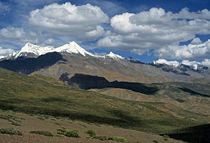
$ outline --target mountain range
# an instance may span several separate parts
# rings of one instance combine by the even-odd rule
[[[39,74],[52,77],[58,79],[64,73],[68,73],[70,77],[74,76],[76,74],[83,74],[103,77],[110,81],[126,81],[146,83],[167,82],[202,82],[209,83],[210,78],[209,74],[210,72],[209,67],[199,64],[188,64],[185,62],[180,63],[175,61],[167,61],[163,59],[158,60],[151,63],[144,63],[137,60],[128,59],[114,53],[110,52],[109,54],[101,55],[94,54],[87,51],[83,48],[73,41],[69,43],[62,46],[56,48],[52,47],[43,47],[35,45],[31,43],[26,43],[24,47],[19,51],[4,58],[0,62],[0,67],[8,69],[14,71],[27,74]]]
[[[2,110],[10,110],[27,113],[50,115],[54,117],[66,117],[86,122],[107,124],[128,129],[132,129],[140,131],[166,135],[173,138],[193,142],[184,134],[189,134],[192,136],[199,133],[199,136],[194,138],[195,142],[202,139],[205,142],[209,142],[207,136],[209,132],[209,118],[210,76],[210,71],[209,67],[198,63],[189,64],[185,61],[180,63],[175,61],[169,61],[162,59],[157,60],[152,63],[146,63],[136,60],[125,58],[112,52],[102,55],[93,54],[84,49],[75,42],[71,42],[62,46],[56,48],[52,47],[43,47],[28,43],[19,51],[5,57],[0,60],[0,79],[2,82],[0,88],[1,97],[0,101]],[[194,133],[194,126],[202,130]],[[189,132],[187,127],[192,127]],[[202,128],[207,126],[207,130]],[[203,134],[204,130],[207,133]],[[180,131],[177,129],[184,129]]]
[[[55,48],[50,46],[39,46],[31,43],[27,43],[21,48],[22,49],[11,54],[0,58],[1,60],[8,59],[16,59],[22,57],[29,58],[33,58],[49,53],[55,52],[59,53],[63,53],[76,54],[84,56],[101,57],[106,57],[123,59],[123,57],[119,55],[115,54],[112,52],[108,53],[110,54],[102,55],[95,55],[87,51],[83,48],[79,46],[76,42],[72,41],[73,42],[70,42],[61,46]]]

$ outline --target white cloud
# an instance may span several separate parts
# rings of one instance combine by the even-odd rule
[[[181,62],[184,66],[185,65],[192,67],[193,67],[193,69],[197,70],[198,66],[199,65],[203,65],[199,62],[195,61],[184,60]]]
[[[194,41],[193,44],[185,45],[181,46],[175,45],[169,46],[166,48],[162,48],[158,50],[160,57],[164,57],[170,59],[193,59],[206,56],[210,53],[210,38],[209,40],[203,43],[200,43],[200,41],[196,44]]]
[[[200,62],[196,61],[183,60],[181,63],[184,65],[191,66],[195,69],[199,68],[198,67],[198,65],[202,65],[208,67],[210,67],[210,59],[204,59],[204,60]]]
[[[87,37],[94,38],[96,38],[104,34],[104,28],[100,26],[97,26],[96,29],[92,30],[93,31],[86,32]]]
[[[206,59],[202,61],[201,64],[205,66],[210,67],[210,59]]]
[[[20,39],[24,37],[25,33],[23,29],[21,28],[9,27],[4,28],[0,29],[0,38],[7,39]]]
[[[11,54],[15,52],[14,51],[13,49],[8,49],[0,47],[0,57],[3,58],[3,57]]]
[[[46,32],[42,32],[38,30],[36,31],[32,29],[29,29],[31,30],[15,27],[5,27],[1,29],[0,30],[0,46],[5,47],[17,49],[22,47],[27,42],[31,42],[42,45],[42,46],[47,45],[56,45],[63,44],[62,40],[59,39],[55,36]],[[65,42],[69,42],[68,40]]]
[[[134,13],[125,13],[115,16],[111,18],[111,27],[114,29],[107,33],[105,37],[101,39],[97,43],[99,47],[114,47],[136,52],[140,55],[149,49],[155,49],[159,55],[165,55],[166,51],[172,57],[174,49],[182,49],[186,53],[177,53],[177,57],[187,57],[191,58],[194,56],[201,56],[207,52],[205,48],[199,48],[199,50],[193,47],[193,53],[190,51],[188,51],[189,47],[179,47],[180,42],[184,42],[193,39],[194,44],[198,44],[200,42],[198,39],[194,39],[195,38],[197,34],[210,34],[210,12],[206,9],[201,11],[195,12],[191,12],[187,9],[183,9],[177,13],[170,12],[165,10],[161,8],[152,8],[148,11],[144,11],[136,14]]]
[[[191,44],[201,44],[203,42],[199,39],[201,38],[194,38],[191,42]]]
[[[205,66],[210,68],[210,59],[204,59],[203,61],[199,62],[197,61],[183,60],[180,62],[176,61],[172,61],[164,59],[159,59],[155,61],[152,62],[155,64],[163,64],[176,67],[180,66],[181,64],[184,65],[189,66],[196,70],[197,70],[199,66]]]
[[[155,61],[154,60],[154,64],[164,64],[176,67],[179,66],[179,62],[177,61],[169,61],[165,59],[159,59]]]
[[[94,6],[90,4],[83,5],[79,6],[74,5],[68,2],[67,3],[61,4],[54,3],[46,6],[42,9],[38,9],[31,11],[29,20],[31,24],[32,24],[42,29],[42,30],[57,34],[59,34],[65,36],[70,36],[75,37],[81,39],[85,39],[94,38],[100,36],[104,33],[104,29],[100,26],[101,24],[109,22],[109,18],[108,17],[98,6]]]

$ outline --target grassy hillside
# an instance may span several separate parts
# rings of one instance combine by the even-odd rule
[[[81,120],[87,122],[107,124],[127,128],[157,133],[162,133],[169,132],[176,129],[202,124],[207,122],[206,116],[186,111],[174,106],[173,112],[182,116],[182,118],[166,111],[160,110],[159,107],[166,106],[161,102],[128,101],[102,95],[95,92],[74,89],[49,78],[37,76],[31,76],[31,77],[0,69],[0,109],[18,111],[32,114],[45,114],[54,116],[65,117],[72,119]]]
[[[91,123],[87,123],[80,121],[74,121],[60,117],[59,118],[45,115],[30,115],[23,113],[19,113],[12,111],[6,111],[0,110],[0,142],[3,143],[63,143],[121,143],[150,143],[154,142],[165,143],[182,143],[184,142],[172,139],[167,136],[162,136],[150,133],[149,133],[116,127],[111,126],[107,125],[102,125]]]

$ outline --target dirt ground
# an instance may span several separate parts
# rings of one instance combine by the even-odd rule
[[[96,132],[97,136],[112,136],[122,137],[126,139],[128,143],[158,143],[156,142],[163,143],[165,142],[170,143],[180,143],[183,141],[179,141],[153,134],[132,130],[106,125],[95,124],[78,121],[73,121],[68,119],[62,118],[56,118],[47,116],[39,115],[30,115],[21,113],[17,113],[12,111],[4,111],[0,110],[0,128],[12,128],[20,130],[23,134],[22,136],[2,134],[0,134],[0,143],[107,143],[111,143],[115,141],[103,141],[96,139],[91,139],[87,133],[86,134],[87,130],[92,130]],[[62,136],[57,134],[57,129],[73,130],[77,130],[79,134],[80,138],[74,138]],[[54,137],[49,137],[41,135],[31,134],[30,131],[48,131],[52,133]]]

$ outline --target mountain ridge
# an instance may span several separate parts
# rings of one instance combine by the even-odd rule
[[[110,54],[101,55],[97,55],[89,52],[83,48],[78,44],[74,41],[68,43],[57,47],[47,46],[41,46],[27,42],[19,51],[17,51],[10,55],[0,57],[0,59],[16,59],[20,57],[27,57],[25,58],[32,57],[37,57],[45,54],[54,52],[63,53],[76,54],[84,56],[90,56],[100,58],[105,58],[107,57],[115,59],[125,59],[125,58],[119,55],[112,52],[108,53]]]
[[[204,82],[209,83],[210,79],[209,75],[210,71],[208,67],[198,65],[196,68],[176,62],[161,63],[161,62],[149,64],[125,58],[112,52],[108,54],[104,55],[99,55],[93,54],[87,51],[81,47],[75,42],[71,42],[64,45],[56,48],[48,47],[42,48],[41,46],[33,45],[28,42],[25,48],[21,51],[16,54],[17,58],[11,57],[0,61],[0,67],[8,69],[13,71],[20,72],[26,74],[39,74],[59,79],[62,74],[67,73],[73,76],[76,74],[83,74],[104,77],[109,81],[113,81],[117,80],[119,81],[151,83],[168,82]],[[58,60],[51,60],[54,58]],[[162,60],[164,62],[168,62],[166,61]],[[20,55],[20,57],[17,56]]]
[[[6,56],[1,56],[0,59],[1,61],[7,59],[16,59],[20,57],[28,58],[32,58],[40,56],[45,54],[54,52],[63,53],[75,54],[83,56],[90,56],[98,58],[109,58],[122,60],[126,59],[127,60],[131,60],[120,55],[116,54],[111,51],[109,53],[101,55],[99,55],[89,52],[83,48],[78,44],[74,41],[68,43],[57,47],[47,46],[41,46],[27,42],[20,50]],[[196,70],[200,70],[203,68],[209,68],[210,66],[210,61],[206,60],[202,62],[200,62],[185,60],[178,62],[180,61],[171,61],[164,59],[153,60],[152,64],[158,66],[162,65],[166,65],[172,67],[179,68],[183,66],[187,66],[191,68],[189,69]]]

